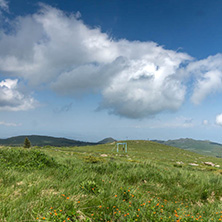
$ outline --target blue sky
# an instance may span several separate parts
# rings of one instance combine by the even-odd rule
[[[197,139],[206,139],[222,143],[222,103],[222,2],[218,0],[209,1],[203,0],[169,0],[129,1],[111,0],[107,1],[93,0],[84,1],[62,0],[47,0],[41,2],[33,0],[0,0],[0,137],[4,138],[17,135],[32,134],[58,136],[87,141],[97,141],[110,136],[116,139],[161,139],[165,140],[186,137]]]

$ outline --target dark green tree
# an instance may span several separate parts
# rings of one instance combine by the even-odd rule
[[[30,148],[31,147],[31,143],[29,139],[26,137],[24,143],[24,148]]]

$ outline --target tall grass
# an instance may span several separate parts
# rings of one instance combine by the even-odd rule
[[[20,148],[10,149],[6,148],[0,149],[0,221],[128,221],[219,221],[222,217],[222,188],[221,169],[219,168],[205,166],[202,162],[206,160],[213,161],[220,164],[220,160],[202,156],[181,150],[149,142],[139,141],[130,141],[129,145],[130,153],[116,153],[112,145],[101,145],[96,147],[31,149],[27,150]],[[197,168],[188,164],[195,161],[198,163]],[[182,167],[175,163],[179,160],[184,162]],[[100,157],[106,152],[107,157]]]

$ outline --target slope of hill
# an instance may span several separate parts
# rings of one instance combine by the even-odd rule
[[[23,136],[18,136],[5,139],[0,139],[0,145],[13,146],[23,146],[25,138],[28,137],[28,138],[31,142],[32,146],[47,146],[47,145],[60,147],[63,146],[80,146],[95,145],[98,143],[93,143],[80,141],[63,138],[59,138],[47,136],[31,135],[25,135]]]
[[[0,191],[1,195],[0,208],[0,218],[4,221],[81,221],[102,221],[148,221],[152,222],[193,221],[221,221],[222,215],[221,209],[222,171],[222,159],[202,155],[185,150],[160,144],[150,141],[140,141],[127,141],[128,147],[128,152],[116,152],[115,145],[111,143],[93,146],[69,147],[60,148],[56,147],[24,149],[16,147],[12,149],[5,147],[0,148]],[[203,163],[212,161],[216,166],[209,166]]]
[[[188,150],[201,154],[213,156],[220,157],[222,156],[222,144],[217,143],[206,140],[196,140],[188,138],[180,138],[182,139],[164,141],[160,140],[152,140],[155,142],[163,144]]]
[[[116,142],[116,140],[111,137],[107,137],[109,138],[106,138],[98,142],[98,144],[104,144]]]

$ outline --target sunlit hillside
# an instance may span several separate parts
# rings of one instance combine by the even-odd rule
[[[222,214],[221,210],[222,188],[222,159],[204,156],[184,150],[148,141],[127,141],[128,150],[126,154],[121,147],[117,154],[115,143],[94,146],[76,147],[67,147],[19,148],[13,148],[1,147],[0,152],[0,193],[1,197],[0,208],[0,221],[109,221],[220,221]],[[215,165],[211,166],[205,162],[210,162]]]

